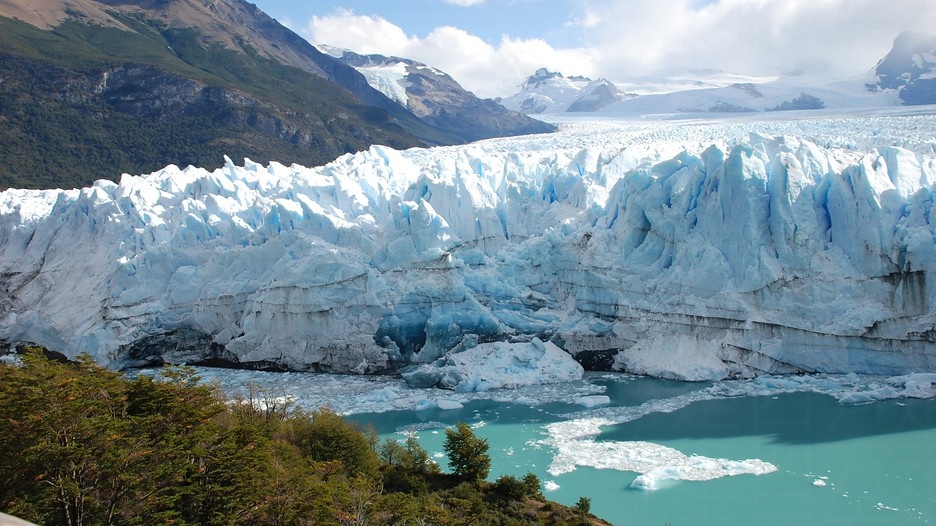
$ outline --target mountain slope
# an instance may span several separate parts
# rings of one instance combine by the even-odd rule
[[[139,30],[132,31],[67,22],[50,32],[7,19],[2,20],[0,74],[5,79],[0,94],[0,186],[42,187],[57,186],[83,186],[99,178],[115,178],[122,172],[153,170],[170,163],[218,166],[223,154],[284,162],[321,163],[376,142],[406,147],[422,143],[397,125],[387,113],[362,104],[344,90],[313,75],[269,61],[219,48],[204,48],[196,43],[193,31],[157,31],[129,19]],[[288,87],[279,93],[268,86]],[[172,46],[176,54],[164,52]]]
[[[410,59],[377,55],[361,55],[345,50],[323,47],[326,51],[342,62],[355,68],[367,78],[370,85],[433,126],[467,141],[471,141],[495,137],[555,131],[555,127],[506,108],[491,100],[483,100],[461,87],[452,77],[441,71]]]
[[[936,36],[922,33],[904,32],[897,37],[891,50],[875,67],[872,72],[874,79],[867,84],[868,89],[874,91],[889,91],[898,93],[901,101],[904,105],[936,104]]]
[[[162,29],[196,30],[198,42],[204,47],[220,46],[225,49],[243,53],[253,53],[281,64],[296,67],[342,86],[352,93],[363,103],[387,109],[397,109],[377,93],[368,89],[367,83],[351,69],[321,53],[305,40],[267,15],[254,5],[242,0],[70,0],[64,3],[50,2],[46,5],[37,6],[33,0],[0,0],[0,15],[18,19],[46,29],[52,29],[67,20],[131,30],[116,14],[143,20]]]
[[[403,148],[419,145],[462,143],[465,139],[431,126],[369,86],[360,73],[324,54],[243,0],[86,0],[49,5],[48,12],[26,0],[1,0],[0,15],[15,16],[52,28],[45,29],[11,18],[0,18],[0,74],[4,80],[0,90],[0,187],[84,186],[99,178],[154,170],[171,163],[219,166],[224,156],[315,165],[378,143]]]

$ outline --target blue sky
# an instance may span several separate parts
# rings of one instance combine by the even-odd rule
[[[562,0],[531,0],[487,1],[471,6],[462,6],[438,0],[407,0],[403,2],[391,2],[387,0],[374,0],[298,2],[294,0],[252,0],[271,16],[281,21],[286,18],[290,24],[303,25],[314,15],[322,16],[343,9],[350,10],[359,15],[378,15],[414,35],[426,35],[439,26],[450,25],[466,29],[489,42],[498,42],[504,33],[519,38],[537,38],[547,35],[548,39],[558,45],[569,46],[577,35],[565,26],[581,10],[582,2]]]
[[[409,57],[444,70],[469,89],[484,97],[505,96],[516,92],[519,84],[540,66],[566,74],[621,81],[645,75],[683,75],[692,70],[718,70],[741,75],[774,76],[793,69],[812,74],[855,76],[867,72],[886,54],[898,33],[903,30],[936,31],[936,0],[408,0],[404,2],[384,0],[307,1],[287,0],[253,0],[261,9],[312,42],[328,44],[361,52]]]

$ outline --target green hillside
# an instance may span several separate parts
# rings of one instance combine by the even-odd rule
[[[170,164],[218,167],[226,154],[237,161],[245,157],[261,163],[272,161],[310,165],[325,163],[342,154],[381,144],[402,148],[425,144],[455,142],[414,117],[405,123],[385,111],[362,104],[341,87],[306,72],[260,56],[245,45],[242,53],[216,45],[203,46],[195,30],[167,28],[145,18],[114,14],[134,32],[67,21],[49,32],[15,20],[0,18],[0,187],[44,188],[85,186],[100,178],[116,180],[123,173],[148,173]]]

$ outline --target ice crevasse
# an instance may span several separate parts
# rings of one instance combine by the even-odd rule
[[[586,133],[483,142],[467,146],[400,151],[378,146],[319,167],[227,163],[218,170],[174,167],[77,190],[8,190],[0,194],[0,340],[13,344],[31,341],[72,356],[85,352],[114,367],[170,362],[234,364],[245,367],[364,373],[421,368],[420,379],[453,375],[425,368],[465,365],[458,378],[485,361],[451,360],[454,353],[522,352],[514,367],[536,370],[539,355],[574,373],[578,365],[553,354],[556,345],[587,368],[624,370],[681,379],[710,379],[787,372],[850,372],[892,375],[936,370],[936,285],[927,283],[936,263],[934,199],[936,160],[932,140],[900,145],[866,135],[864,143],[780,134],[722,134],[708,129],[700,140],[650,140],[661,132],[620,128],[594,142]],[[470,384],[492,386],[479,376]]]

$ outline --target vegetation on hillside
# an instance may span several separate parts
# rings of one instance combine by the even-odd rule
[[[166,28],[153,21],[114,14],[134,32],[70,21],[48,31],[11,19],[0,19],[0,187],[42,188],[87,186],[99,178],[117,180],[121,173],[144,174],[171,164],[221,167],[224,153],[238,161],[246,156],[262,164],[271,161],[317,165],[377,143],[400,148],[453,141],[415,117],[405,122],[380,109],[362,104],[343,88],[302,70],[262,57],[245,44],[244,53],[203,43],[195,30]]]
[[[23,355],[21,365],[0,365],[0,511],[47,525],[142,525],[315,524],[319,525],[606,524],[583,511],[544,500],[537,477],[531,473],[521,479],[506,476],[488,484],[474,467],[454,474],[443,474],[413,436],[402,442],[386,439],[381,444],[374,432],[363,432],[327,409],[305,412],[255,390],[244,399],[226,400],[184,368],[167,368],[156,378],[141,375],[133,380],[102,368],[85,358],[76,363],[56,363],[35,349]],[[468,466],[489,467],[486,443],[463,424],[450,434],[445,450],[463,456]]]

